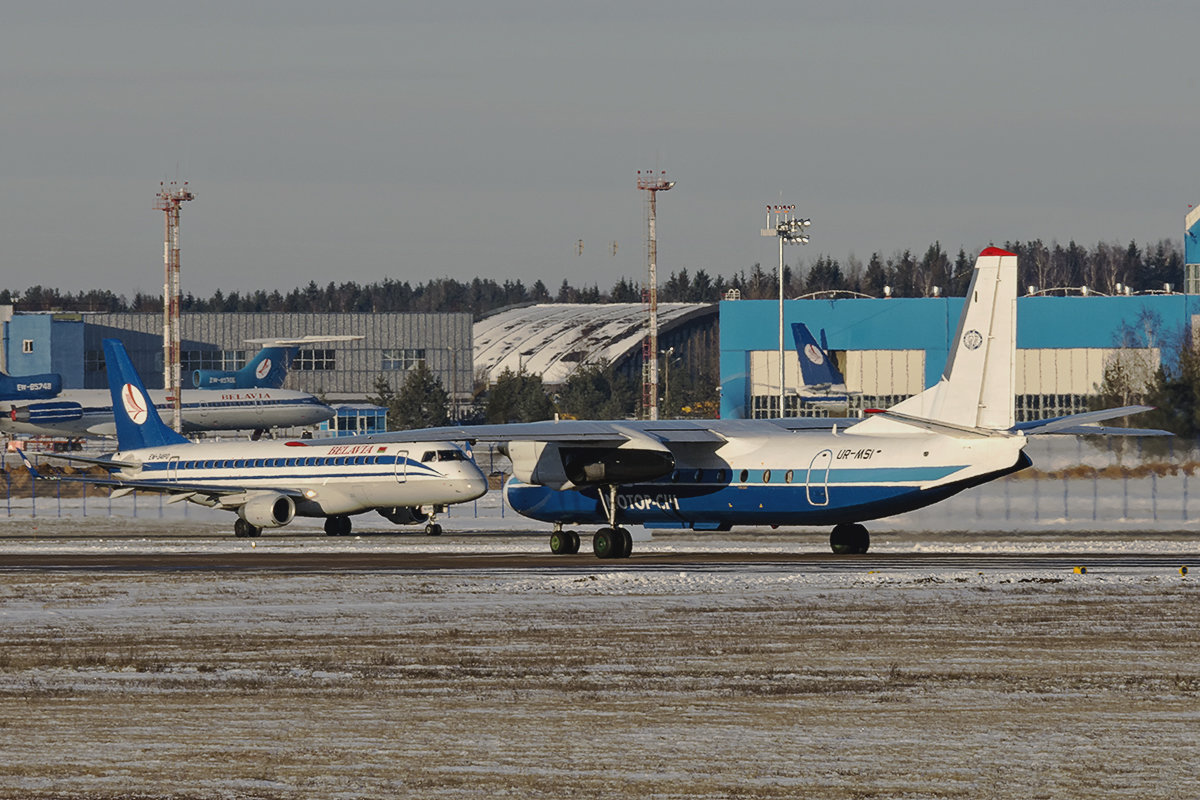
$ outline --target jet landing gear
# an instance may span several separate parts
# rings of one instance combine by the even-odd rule
[[[262,528],[253,525],[240,517],[235,520],[234,529],[234,533],[237,538],[253,538],[261,536]]]
[[[835,526],[830,536],[830,544],[833,554],[864,554],[868,552],[870,541],[869,533],[863,525],[856,523],[845,523]]]
[[[446,511],[447,506],[441,505],[433,505],[428,517],[428,521],[425,526],[424,531],[427,536],[440,536],[443,532],[442,526],[436,522],[436,514]]]
[[[326,518],[324,525],[324,529],[327,535],[332,536],[345,536],[350,534],[352,529],[352,523],[350,517],[345,515],[335,515]]]

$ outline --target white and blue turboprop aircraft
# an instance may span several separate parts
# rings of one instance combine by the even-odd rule
[[[236,512],[234,531],[238,537],[257,537],[263,529],[288,525],[296,516],[325,518],[325,532],[330,535],[348,535],[352,529],[350,515],[375,510],[395,524],[427,522],[425,532],[433,536],[442,532],[433,515],[447,505],[472,500],[486,493],[487,479],[466,453],[449,441],[367,443],[338,439],[317,443],[312,440],[212,443],[192,443],[162,423],[120,341],[111,339],[103,341],[119,448],[103,459],[66,455],[50,457],[102,465],[111,471],[108,477],[65,477],[52,479],[112,486],[116,495],[139,490],[171,494],[170,502],[186,501]],[[35,477],[44,478],[23,453],[22,458]]]
[[[355,442],[369,443],[424,436],[442,439],[503,442],[512,461],[514,477],[504,487],[509,506],[527,517],[552,523],[551,552],[577,552],[580,537],[565,525],[602,523],[592,540],[593,552],[601,558],[629,556],[632,538],[622,524],[726,531],[737,525],[834,525],[829,542],[835,553],[866,553],[870,538],[862,522],[922,508],[1032,464],[1023,451],[1029,436],[1043,434],[1163,435],[1163,431],[1103,428],[1095,423],[1150,409],[1145,406],[1130,406],[1014,425],[1016,255],[991,247],[979,255],[943,377],[934,386],[892,407],[856,422],[798,418],[765,420],[571,421],[435,429],[354,437]]]

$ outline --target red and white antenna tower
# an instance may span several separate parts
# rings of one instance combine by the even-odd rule
[[[656,264],[657,258],[656,231],[656,194],[660,191],[669,191],[676,183],[667,179],[664,171],[656,175],[653,171],[639,171],[637,175],[637,189],[648,192],[648,276],[647,285],[643,292],[648,306],[649,330],[643,344],[643,410],[647,419],[658,420],[658,345]]]
[[[180,318],[180,211],[182,202],[193,200],[195,196],[185,180],[181,185],[173,181],[168,184],[161,183],[155,208],[165,213],[164,256],[165,275],[163,299],[164,317],[164,387],[172,407],[173,428],[177,431],[182,430],[180,353],[181,347]]]

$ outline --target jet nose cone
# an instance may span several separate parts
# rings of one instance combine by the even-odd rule
[[[463,490],[468,499],[475,499],[484,495],[487,491],[487,481],[481,477],[479,478],[471,478],[463,482]]]

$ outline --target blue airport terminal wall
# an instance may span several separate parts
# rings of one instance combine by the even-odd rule
[[[17,314],[6,324],[5,349],[6,363],[10,374],[19,376],[46,373],[58,373],[62,378],[64,388],[83,388],[83,364],[79,354],[83,352],[83,339],[84,325],[79,314]],[[34,342],[33,353],[23,353],[23,343],[26,339]]]
[[[964,297],[809,300],[784,301],[785,357],[795,357],[795,345],[789,330],[793,322],[804,322],[816,336],[824,327],[831,350],[925,350],[925,386],[930,386],[939,379],[944,368]],[[1145,330],[1149,328],[1158,345],[1169,351],[1180,335],[1190,328],[1192,315],[1200,313],[1200,295],[1167,295],[1040,297],[1020,297],[1017,302],[1017,347],[1022,349],[1105,348],[1120,346],[1127,330],[1138,336],[1138,346],[1145,346]],[[778,300],[739,300],[720,302],[721,418],[744,418],[749,416],[749,351],[778,351]]]

